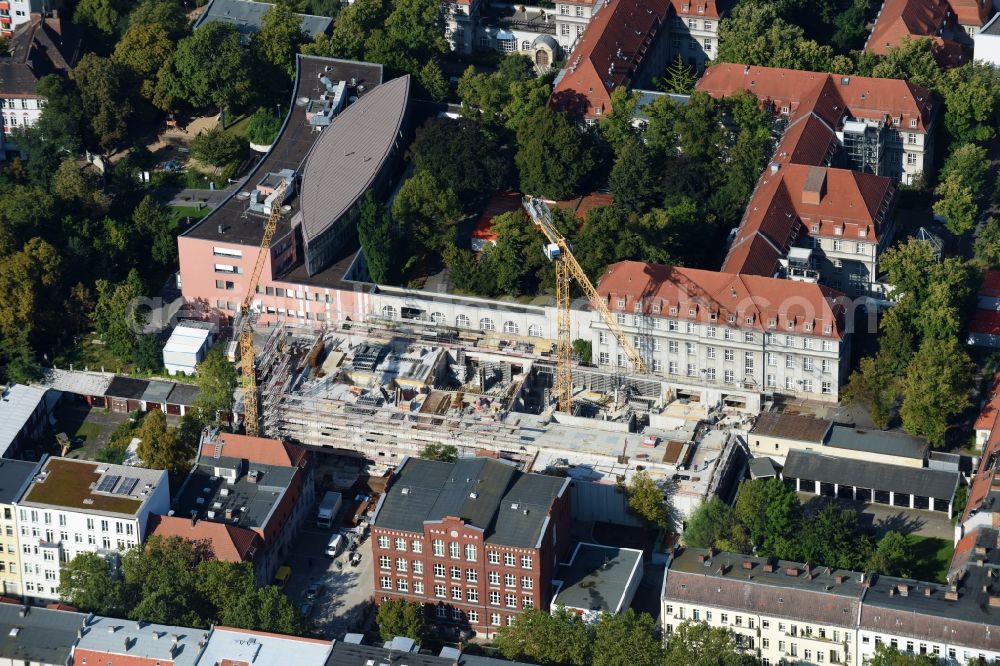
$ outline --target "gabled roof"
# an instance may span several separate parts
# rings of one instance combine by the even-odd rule
[[[59,664],[69,663],[78,639],[77,634],[85,625],[87,614],[58,609],[49,609],[5,602],[0,604],[0,656],[6,663]]]
[[[223,457],[241,459],[252,462],[283,467],[298,467],[308,453],[303,447],[275,439],[220,432],[215,440],[203,442],[201,449],[200,462],[210,463],[211,459]]]
[[[719,7],[719,3],[714,0],[670,0],[673,10],[679,17],[688,18],[721,19],[721,15]]]
[[[949,0],[950,6],[956,17],[959,24],[965,26],[969,25],[978,26],[984,25],[989,19],[992,13],[992,3],[988,0]]]
[[[39,14],[32,14],[30,20],[17,26],[8,44],[9,55],[0,59],[0,94],[9,95],[30,96],[36,94],[37,80],[48,74],[67,71],[75,65],[79,54],[80,32],[73,26],[59,17],[56,11],[44,18]]]
[[[801,334],[840,340],[844,334],[840,313],[842,309],[831,302],[839,293],[820,285],[751,275],[741,275],[631,261],[623,261],[608,266],[596,289],[613,312],[634,313],[639,300],[639,311],[665,318],[695,321],[751,330]]]
[[[157,536],[166,537],[178,537],[197,542],[206,542],[211,548],[215,558],[221,561],[237,563],[253,561],[253,551],[262,545],[261,538],[254,531],[234,525],[230,525],[206,520],[193,521],[187,517],[151,515],[150,519],[149,534]]]
[[[790,439],[821,444],[832,425],[831,421],[801,414],[774,412],[766,412],[759,416],[751,431],[752,435]]]
[[[904,37],[916,38],[937,36],[948,21],[948,5],[946,0],[886,0],[882,6],[864,50],[883,55],[891,48],[897,47]]]
[[[876,121],[890,121],[897,118],[899,127],[911,129],[910,120],[917,120],[915,130],[925,132],[932,121],[934,106],[930,91],[903,80],[853,76],[736,64],[723,63],[710,66],[696,85],[696,89],[718,98],[729,96],[741,90],[750,91],[776,112],[787,106],[791,120],[814,111],[833,128],[839,128],[845,118],[850,117]]]
[[[647,50],[666,21],[670,5],[669,0],[607,0],[597,10],[569,57],[555,84],[550,102],[554,108],[590,118],[611,112],[610,95],[615,87],[630,86]]]

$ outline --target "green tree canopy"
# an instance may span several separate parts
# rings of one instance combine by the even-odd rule
[[[871,71],[858,73],[875,77],[907,80],[917,85],[936,90],[940,85],[942,73],[933,52],[933,44],[931,39],[912,39],[907,35],[895,46],[890,48],[874,62]]]
[[[142,97],[148,100],[154,100],[158,75],[164,63],[170,60],[173,55],[175,45],[166,29],[158,23],[133,23],[116,45],[112,58],[112,61],[124,68],[128,72],[131,85],[138,85]]]
[[[996,134],[997,112],[1000,101],[1000,71],[988,64],[981,61],[971,61],[959,67],[953,68],[945,72],[939,91],[945,101],[944,120],[945,128],[954,139],[963,143],[974,142],[981,143],[991,140]]]
[[[974,228],[978,211],[975,194],[971,188],[965,183],[961,174],[957,172],[951,172],[939,184],[935,191],[939,198],[933,205],[934,213],[944,218],[945,225],[951,233],[957,236],[963,235]]]
[[[894,375],[888,363],[878,363],[874,357],[866,357],[861,359],[857,367],[851,374],[847,385],[844,389],[842,395],[844,401],[853,404],[864,402],[869,406],[869,412],[875,427],[882,429],[888,428],[898,396],[899,388],[898,376]]]
[[[723,62],[818,71],[830,71],[830,65],[834,54],[831,48],[806,39],[802,28],[781,18],[775,4],[752,0],[739,3],[721,23],[719,28],[720,42],[716,60]]]
[[[102,279],[96,280],[97,299],[93,316],[94,329],[111,351],[120,359],[127,361],[133,357],[136,337],[145,320],[137,304],[137,299],[143,295],[142,283],[137,271],[133,269],[122,283],[114,284]]]
[[[994,217],[990,217],[979,232],[975,241],[974,248],[975,257],[987,268],[995,268],[1000,267],[1000,223]]]
[[[515,617],[513,625],[500,627],[497,632],[495,644],[505,658],[513,660],[524,659],[544,666],[560,664],[575,666],[588,666],[591,662],[591,636],[590,629],[579,615],[560,607],[551,613],[535,608],[527,608]]]
[[[140,0],[131,11],[128,17],[129,29],[133,28],[139,25],[159,25],[173,41],[185,36],[191,31],[190,24],[184,11],[184,6],[180,0]]]
[[[429,171],[419,170],[403,183],[392,204],[392,217],[400,225],[404,242],[413,243],[428,250],[440,252],[454,243],[455,227],[462,216],[460,202],[454,192],[449,188],[443,187]]]
[[[144,418],[135,436],[141,440],[137,452],[146,467],[154,469],[163,469],[177,473],[188,470],[196,452],[197,439],[192,442],[190,437],[182,439],[177,429],[167,426],[165,415],[159,410],[152,410]]]
[[[214,21],[201,26],[198,31],[178,42],[173,62],[176,76],[171,79],[175,97],[185,100],[195,108],[203,108],[211,105],[221,109],[243,106],[249,98],[252,86],[247,52],[240,42],[239,32],[231,24]]]
[[[263,107],[259,107],[251,117],[247,128],[247,132],[246,136],[249,142],[263,146],[269,146],[276,139],[282,124],[282,119],[273,111],[269,108]]]
[[[255,54],[260,61],[269,65],[277,72],[291,79],[295,73],[295,56],[301,43],[306,41],[301,29],[301,17],[285,4],[274,4],[263,16],[260,29],[253,39],[252,43]]]
[[[384,204],[376,200],[370,189],[363,200],[358,225],[358,237],[368,268],[369,275],[376,284],[391,284],[397,276],[397,243],[392,226],[392,221]]]
[[[801,520],[801,506],[793,490],[789,488],[779,479],[759,479],[741,483],[734,510],[734,516],[744,527],[755,554],[788,559],[796,559],[795,534]]]
[[[536,196],[542,196],[557,200],[562,199],[579,190],[594,166],[594,156],[585,136],[576,129],[564,114],[542,107],[532,114],[530,122],[520,128],[517,133],[517,151],[515,160],[520,178],[520,191]]]
[[[908,577],[912,574],[909,568],[911,544],[907,536],[897,531],[888,531],[883,536],[872,553],[866,570],[892,576],[899,576]]]
[[[408,637],[418,641],[422,640],[427,632],[424,610],[423,605],[417,602],[411,602],[401,599],[383,600],[378,606],[376,618],[380,636],[385,641],[390,641],[396,636]]]
[[[419,457],[425,459],[451,463],[457,462],[458,457],[458,451],[456,446],[452,445],[445,445],[438,443],[429,443],[420,452]]]
[[[736,519],[732,508],[718,497],[713,495],[711,499],[700,504],[689,517],[681,537],[685,546],[705,549],[715,546],[721,548],[720,544],[727,540],[736,525]],[[731,548],[726,548],[726,550],[738,550]]]
[[[246,144],[244,140],[231,133],[219,128],[214,128],[200,132],[190,143],[191,155],[205,163],[217,166],[222,166],[240,159],[245,152]]]
[[[950,419],[960,413],[970,405],[969,392],[971,388],[973,365],[956,339],[930,339],[925,340],[907,368],[903,386],[903,401],[900,412],[904,427],[911,432],[926,435],[933,446],[942,446]]]
[[[76,7],[73,18],[75,23],[83,25],[90,29],[97,35],[106,39],[110,39],[117,35],[127,11],[127,7],[124,0],[80,0]]]
[[[591,661],[594,666],[661,666],[663,662],[663,648],[660,641],[656,638],[657,625],[651,616],[645,613],[636,613],[631,607],[620,614],[603,614],[597,623],[594,632]]]
[[[958,177],[962,185],[968,187],[977,199],[981,196],[988,179],[990,162],[987,149],[972,143],[965,143],[954,148],[947,157],[940,173],[940,180],[945,181],[950,177]]]
[[[639,140],[632,140],[623,147],[613,166],[609,179],[609,188],[614,195],[614,204],[632,213],[643,213],[662,200],[661,177],[650,152]]]
[[[113,60],[100,57],[92,53],[87,53],[70,73],[70,77],[79,89],[84,118],[88,119],[90,143],[107,153],[126,136],[129,121],[133,109],[125,70]]]
[[[644,470],[634,474],[627,488],[629,510],[654,527],[665,528],[669,526],[669,513],[663,490],[659,488],[650,476]]]
[[[668,666],[723,666],[752,666],[758,663],[754,657],[743,655],[737,647],[734,632],[724,627],[715,627],[699,622],[684,622],[672,630],[667,639],[664,664]]]
[[[903,652],[885,643],[877,642],[873,656],[864,661],[865,666],[940,666],[940,662],[937,658],[930,655]]]
[[[219,413],[232,411],[234,400],[233,396],[236,389],[238,380],[235,367],[225,357],[220,345],[216,345],[207,353],[205,358],[196,368],[197,373],[196,377],[199,390],[194,406],[201,422],[208,424],[219,424]]]

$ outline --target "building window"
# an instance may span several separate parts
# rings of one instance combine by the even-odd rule
[[[716,357],[716,348],[712,346],[709,346],[706,348],[707,358],[711,359],[715,359]]]
[[[522,555],[520,559],[521,569],[532,569],[532,556]]]
[[[804,392],[813,392],[813,384],[812,380],[803,380],[802,386]]]
[[[391,569],[391,558],[388,556],[379,556],[379,563],[380,569]]]
[[[470,327],[470,321],[469,317],[463,314],[461,314],[456,317],[456,327],[466,328]]]
[[[569,36],[570,34],[570,28],[568,24],[564,23],[563,23],[561,24],[560,25],[560,34],[563,36]]]
[[[516,575],[508,573],[504,575],[504,583],[505,587],[516,587]]]
[[[378,540],[378,544],[380,548],[385,549],[389,549],[389,537],[382,535],[384,536],[379,536]],[[88,525],[88,529],[93,529],[92,525]]]
[[[395,538],[395,549],[399,551],[407,551],[407,543],[405,539],[401,538]]]
[[[496,613],[490,613],[490,624],[496,626],[500,626],[501,622],[501,618],[500,614]]]
[[[525,40],[521,42],[521,50],[524,51],[528,51],[530,48],[530,42],[526,40]]]
[[[465,544],[465,558],[467,561],[474,562],[477,560],[477,550],[475,544]]]
[[[434,586],[435,597],[440,598],[446,598],[446,589],[444,585],[439,584]]]
[[[435,539],[432,543],[433,551],[433,555],[437,557],[444,557],[444,541],[439,539]]]
[[[470,587],[466,589],[466,600],[469,602],[478,602],[478,591],[475,587]]]
[[[582,18],[584,17],[584,7],[578,5],[576,8],[576,16]]]
[[[724,352],[724,360],[727,361],[733,361],[734,359],[734,350],[730,349],[725,349]]]
[[[506,594],[505,597],[505,606],[508,608],[517,609],[517,599],[515,594]]]
[[[397,587],[397,591],[402,592],[408,592],[408,582],[405,578],[400,578],[396,580]]]
[[[533,324],[528,326],[528,337],[542,337],[542,330],[540,326],[536,324]]]
[[[396,570],[399,572],[406,572],[408,568],[408,561],[404,558],[396,558]]]
[[[414,560],[412,564],[413,572],[414,574],[421,575],[423,574],[423,562],[420,560]]]
[[[735,383],[734,370],[725,370],[724,375],[724,379],[725,383],[730,384]]]
[[[439,578],[444,578],[446,570],[444,564],[435,563],[433,566],[433,571],[434,577]]]
[[[438,618],[446,618],[447,614],[447,610],[445,606],[437,606],[435,611]]]
[[[412,552],[417,553],[422,553],[422,541],[415,539],[411,541],[411,548]]]
[[[478,624],[479,620],[478,612],[474,610],[467,611],[468,621],[473,624]]]
[[[380,585],[381,589],[386,590],[392,590],[392,581],[391,577],[387,576],[381,576],[380,579]]]
[[[452,608],[452,619],[456,621],[461,621],[463,618],[463,611],[459,608]]]
[[[422,595],[424,592],[424,586],[423,581],[415,580],[413,586],[415,594]]]
[[[460,567],[452,566],[450,569],[450,577],[457,580],[461,579],[462,575],[462,571]]]
[[[480,319],[479,326],[481,331],[495,331],[496,329],[494,321],[492,319],[484,317]]]
[[[715,382],[716,378],[716,368],[708,368],[706,371],[706,380]]]
[[[504,562],[505,566],[510,567],[516,567],[516,559],[513,553],[504,553]]]
[[[490,605],[499,606],[500,604],[500,593],[496,591],[490,591],[489,596],[489,601]]]

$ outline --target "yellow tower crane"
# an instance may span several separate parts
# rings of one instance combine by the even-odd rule
[[[648,371],[644,360],[630,341],[572,253],[569,243],[556,227],[547,204],[538,198],[524,197],[523,204],[536,226],[540,228],[548,241],[545,250],[546,257],[555,264],[556,283],[557,326],[558,330],[557,351],[558,362],[556,371],[555,386],[559,410],[568,413],[572,413],[572,349],[570,315],[570,283],[575,279],[585,293],[591,304],[600,314],[603,320],[617,340],[619,348],[627,355],[633,366],[634,371],[643,373]]]
[[[253,336],[254,332],[253,326],[255,315],[252,309],[252,305],[259,281],[281,213],[281,208],[289,183],[283,180],[275,190],[274,195],[252,274],[246,288],[246,292],[233,326],[233,334],[239,341],[242,375],[241,379],[244,403],[244,425],[246,435],[258,436],[260,432],[260,422]]]

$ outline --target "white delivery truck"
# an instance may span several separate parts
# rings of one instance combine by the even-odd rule
[[[327,491],[324,496],[319,506],[317,517],[317,525],[322,528],[330,528],[342,505],[342,497],[340,493],[332,491]]]

